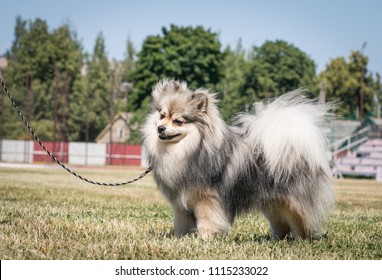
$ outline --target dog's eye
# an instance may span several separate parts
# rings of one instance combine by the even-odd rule
[[[164,119],[165,118],[165,114],[164,113],[160,113],[160,119]]]
[[[183,125],[184,122],[180,120],[176,119],[172,122],[176,125],[179,126]]]

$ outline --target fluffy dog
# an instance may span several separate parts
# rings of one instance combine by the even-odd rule
[[[283,95],[269,103],[254,103],[252,114],[241,114],[236,117],[233,126],[226,125],[218,112],[216,95],[204,89],[190,90],[186,83],[172,80],[162,80],[154,88],[152,94],[152,110],[143,128],[144,146],[149,165],[153,167],[154,176],[159,188],[173,208],[175,233],[178,237],[196,231],[204,238],[219,233],[227,232],[237,215],[258,208],[270,222],[273,237],[279,239],[289,236],[305,239],[316,235],[334,204],[334,194],[332,186],[331,173],[326,157],[326,139],[321,129],[328,115],[329,106],[316,103],[304,97],[299,90]]]

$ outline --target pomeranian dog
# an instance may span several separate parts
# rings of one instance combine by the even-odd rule
[[[162,80],[154,88],[152,94],[152,111],[142,129],[147,160],[153,171],[156,183],[173,208],[175,236],[180,236],[197,231],[204,238],[228,231],[236,216],[258,208],[269,221],[274,239],[282,239],[288,236],[303,239],[313,237],[319,232],[323,222],[334,205],[334,195],[331,172],[326,156],[326,138],[322,131],[330,106],[314,102],[303,96],[300,90],[285,94],[269,103],[255,103],[251,114],[244,113],[237,116],[232,126],[226,125],[218,112],[216,95],[205,89],[190,90],[186,83],[172,80]]]

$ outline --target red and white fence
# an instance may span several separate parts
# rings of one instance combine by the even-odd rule
[[[61,162],[73,165],[96,165],[100,166],[107,165],[121,165],[142,166],[146,166],[142,149],[140,145],[112,144],[104,144],[77,142],[44,142],[44,144]],[[39,145],[37,142],[20,140],[0,140],[0,161],[5,162],[30,163],[49,163],[53,161]]]

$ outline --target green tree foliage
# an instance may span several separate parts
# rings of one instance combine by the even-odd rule
[[[159,79],[164,77],[177,79],[187,81],[191,87],[196,88],[200,87],[211,88],[215,88],[222,76],[222,63],[223,55],[220,50],[221,45],[217,38],[217,34],[213,33],[209,30],[206,30],[202,27],[178,27],[171,24],[170,29],[162,28],[163,36],[150,36],[146,38],[143,44],[142,49],[138,55],[138,59],[135,70],[132,76],[135,88],[132,95],[133,108],[139,108],[144,99],[150,95],[153,86]]]
[[[203,87],[215,90],[223,75],[222,68],[223,55],[220,50],[221,46],[216,34],[201,27],[179,27],[172,24],[169,29],[163,28],[162,35],[153,36],[149,36],[145,39],[136,64],[136,68],[131,77],[134,84],[134,89],[131,95],[131,109],[137,110],[134,118],[131,122],[138,123],[142,123],[149,110],[150,94],[154,85],[159,79],[164,77],[187,81],[190,87],[195,88]],[[131,142],[139,142],[139,132],[137,129],[132,135]]]
[[[122,62],[122,74],[121,76],[123,82],[131,81],[131,76],[136,66],[136,50],[130,36],[129,36],[126,43],[126,48],[125,57],[123,61]]]
[[[339,106],[337,108],[337,114],[341,117],[352,119],[359,119],[360,98],[361,84],[362,84],[364,107],[364,115],[371,115],[373,110],[374,95],[379,97],[381,93],[380,88],[380,83],[378,80],[379,75],[377,75],[377,80],[374,79],[372,74],[367,70],[368,57],[363,55],[358,51],[353,51],[350,55],[348,61],[343,57],[333,59],[327,64],[326,69],[319,74],[318,78],[319,82],[324,83],[326,87],[326,100],[339,102]]]
[[[8,84],[12,88],[12,93],[32,124],[45,119],[45,126],[36,126],[35,130],[39,134],[46,133],[48,140],[52,140],[53,122],[53,113],[55,106],[57,110],[56,119],[58,119],[56,130],[61,133],[60,137],[67,141],[68,137],[67,122],[70,117],[68,106],[71,92],[74,84],[79,75],[82,62],[82,50],[74,32],[65,24],[54,31],[49,31],[48,24],[43,20],[25,21],[19,16],[16,20],[15,39],[7,56],[9,64],[4,74]],[[16,121],[17,117],[13,112],[7,113],[11,108],[6,105],[5,113],[7,117],[4,121],[3,137],[24,139],[28,137],[21,121]],[[56,93],[56,99],[53,98]]]
[[[74,103],[79,104],[83,103],[82,96],[77,94],[77,84],[81,81],[82,77],[80,71],[83,64],[83,58],[82,49],[78,41],[73,39],[69,27],[64,25],[55,30],[52,35],[52,41],[55,46],[61,46],[55,49],[56,54],[55,69],[53,105],[58,108],[57,117],[57,122],[61,140],[65,141],[76,140],[79,127],[81,123],[80,119],[82,115],[83,110],[75,110]]]
[[[102,33],[99,33],[96,39],[93,53],[91,59],[88,64],[89,69],[88,74],[88,83],[89,112],[88,118],[89,124],[89,139],[93,140],[99,134],[109,121],[110,115],[110,91],[111,79],[108,59],[106,53],[104,37]]]
[[[130,37],[128,37],[126,44],[126,49],[125,56],[124,60],[120,63],[118,63],[118,69],[116,72],[116,88],[115,86],[116,94],[116,110],[120,112],[128,112],[129,110],[128,106],[129,100],[129,95],[133,89],[134,85],[132,81],[132,74],[136,67],[136,50]]]
[[[248,105],[260,99],[263,99],[271,96],[275,97],[298,88],[308,86],[312,84],[315,73],[315,65],[312,59],[309,58],[306,53],[300,50],[296,47],[284,41],[278,40],[274,41],[267,41],[260,47],[254,47],[249,64],[248,71],[246,71],[244,81],[242,92],[243,93],[242,100],[243,105]]]
[[[27,118],[33,121],[34,109],[32,108],[33,99],[43,97],[48,87],[46,85],[42,86],[41,80],[46,81],[45,75],[41,76],[42,71],[38,69],[43,66],[46,69],[39,61],[42,57],[49,56],[48,52],[45,54],[39,50],[39,44],[46,45],[48,36],[48,28],[46,22],[38,19],[33,22],[28,22],[17,16],[15,30],[15,38],[12,44],[10,51],[7,52],[8,66],[4,71],[4,76],[11,90],[12,94],[21,108],[25,108]],[[18,117],[7,102],[2,113],[2,137],[14,139],[28,139],[28,135]],[[28,84],[38,91],[40,96],[36,94],[32,95],[30,90],[27,90]]]
[[[129,111],[135,114],[129,121],[131,133],[130,143],[141,143],[139,127],[149,112],[152,88],[157,81],[164,77],[187,81],[191,88],[205,87],[219,93],[221,113],[227,121],[237,112],[249,109],[253,102],[276,96],[301,87],[315,88],[314,92],[317,97],[319,85],[324,84],[326,88],[326,100],[340,102],[337,111],[338,115],[347,118],[357,118],[360,106],[360,93],[362,89],[365,116],[381,114],[382,90],[380,74],[374,75],[367,70],[368,57],[357,51],[351,53],[348,59],[341,57],[333,59],[319,75],[315,77],[315,64],[305,53],[293,45],[284,41],[268,41],[259,47],[255,47],[249,52],[243,49],[240,40],[235,48],[227,47],[222,53],[217,34],[200,27],[181,27],[173,25],[162,29],[159,35],[146,37],[138,55],[130,38],[127,39],[125,58],[120,62],[115,61],[109,62],[102,32],[97,37],[92,55],[85,55],[75,33],[65,24],[52,31],[43,19],[27,20],[17,17],[14,31],[15,35],[12,45],[6,54],[8,65],[3,72],[7,84],[21,109],[27,117],[35,131],[45,140],[84,141],[87,134],[92,142],[109,121],[111,115],[120,111]],[[29,139],[28,133],[7,100],[3,98],[0,102],[0,138]],[[86,75],[80,73],[85,64],[87,68]]]
[[[73,84],[72,91],[69,96],[69,107],[70,117],[68,121],[68,125],[69,141],[86,141],[86,132],[87,128],[86,123],[86,118],[88,115],[89,111],[87,107],[87,101],[91,100],[87,100],[88,84],[87,76],[82,76],[76,78]]]
[[[241,41],[239,41],[235,50],[228,46],[224,51],[224,60],[223,62],[224,76],[220,82],[218,90],[220,94],[220,100],[221,98],[220,107],[222,116],[225,120],[229,121],[232,116],[241,108],[241,89],[243,85],[244,81],[245,74],[248,66],[248,61],[246,58],[246,53],[241,44]]]
[[[372,108],[373,116],[377,117],[381,117],[382,115],[381,109],[382,101],[382,88],[381,77],[379,73],[376,73],[376,77],[373,81],[372,83],[373,99],[373,104]]]

